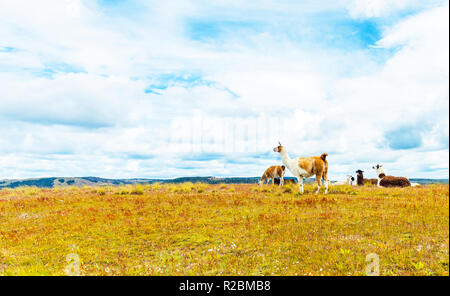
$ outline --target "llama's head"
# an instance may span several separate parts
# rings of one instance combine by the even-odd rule
[[[361,170],[357,170],[356,173],[361,176],[363,175],[363,171]]]
[[[385,176],[385,172],[382,166],[383,165],[378,164],[374,166],[373,167],[373,168],[376,172],[378,177],[380,174],[384,174]]]
[[[347,175],[347,182],[351,185],[353,185],[353,183],[355,179],[352,175]]]
[[[279,152],[280,153],[283,149],[283,147],[279,141],[279,145],[272,150],[275,152]]]
[[[281,167],[284,172],[286,167],[284,165],[283,164]]]

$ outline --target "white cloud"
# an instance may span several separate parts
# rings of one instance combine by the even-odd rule
[[[352,17],[363,17],[367,18],[382,17],[390,16],[403,10],[415,10],[422,9],[426,7],[439,5],[446,2],[441,0],[426,1],[414,0],[397,0],[393,1],[389,0],[353,0],[348,2],[348,8],[349,12]]]
[[[140,12],[134,18],[118,16],[92,2],[47,0],[38,2],[3,1],[0,5],[0,47],[13,47],[14,51],[0,52],[2,91],[0,99],[0,164],[0,178],[51,175],[95,175],[107,177],[166,177],[187,175],[258,175],[269,164],[278,162],[278,155],[269,152],[280,139],[293,156],[329,153],[331,178],[341,178],[359,168],[369,167],[375,163],[385,162],[392,172],[409,176],[448,177],[443,160],[448,152],[448,4],[426,9],[416,1],[385,1],[329,2],[318,5],[313,2],[298,4],[263,2],[258,7],[241,1],[226,6],[222,3],[194,5],[190,2],[138,2]],[[319,35],[308,22],[307,14],[336,13],[357,18],[382,18],[409,9],[421,10],[383,28],[381,39],[369,48],[341,48],[321,43],[315,44],[311,38],[301,39],[303,35]],[[186,32],[186,21],[192,19],[269,22],[269,29],[253,31],[234,29],[210,42],[190,39]],[[407,126],[420,129],[423,146],[408,150],[391,150],[385,136],[386,132]],[[175,80],[159,89],[160,95],[143,92],[164,74],[182,75],[187,73],[199,76],[197,84]],[[183,154],[220,153],[210,159],[184,160]],[[380,52],[391,54],[380,63]],[[203,127],[198,127],[198,118],[202,118]],[[227,144],[219,139],[233,139]]]

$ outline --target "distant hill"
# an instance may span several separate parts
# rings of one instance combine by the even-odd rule
[[[147,179],[143,178],[123,179],[111,179],[96,177],[56,177],[40,178],[18,179],[8,179],[0,180],[0,189],[5,188],[14,188],[22,186],[34,186],[42,188],[51,188],[57,186],[102,186],[111,185],[142,184],[149,184],[157,182],[164,183],[179,183],[188,182],[197,183],[199,182],[213,184],[218,184],[222,183],[229,184],[253,184],[259,182],[259,177],[224,177],[226,178],[208,176],[206,177],[183,177],[171,179]],[[449,179],[410,179],[412,182],[416,182],[423,185],[436,183],[445,184],[449,183]],[[307,184],[316,182],[314,178],[307,178],[304,182]],[[292,177],[287,177],[284,179],[295,179]]]
[[[415,178],[411,178],[410,181],[418,183],[422,185],[431,184],[449,184],[449,179],[431,179]]]
[[[51,188],[55,186],[85,186],[108,185],[119,185],[123,184],[148,183],[154,182],[154,180],[148,179],[110,179],[95,177],[51,177],[47,178],[40,178],[18,179],[10,179],[0,180],[0,188],[14,188],[22,186],[34,186],[42,188]]]

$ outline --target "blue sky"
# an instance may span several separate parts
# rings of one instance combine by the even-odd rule
[[[79,176],[168,178],[183,176],[258,176],[267,166],[280,163],[280,157],[271,150],[280,140],[293,157],[329,153],[330,177],[336,181],[360,168],[373,177],[372,164],[383,164],[388,173],[413,177],[448,178],[449,132],[448,1],[386,0],[302,1],[260,1],[256,4],[245,1],[209,1],[67,0],[19,1],[5,0],[0,5],[0,179],[54,176]]]

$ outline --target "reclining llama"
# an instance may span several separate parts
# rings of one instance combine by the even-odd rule
[[[412,186],[410,182],[407,178],[403,177],[387,176],[384,170],[381,165],[377,164],[376,166],[373,166],[373,169],[377,171],[376,172],[378,176],[378,181],[377,186],[380,187],[407,187]]]
[[[363,172],[365,171],[359,170],[356,171],[357,175],[357,184],[358,186],[362,186],[367,183],[374,185],[377,185],[378,181],[377,179],[365,179],[363,175]]]
[[[348,185],[353,186],[353,183],[355,179],[353,176],[349,175],[347,175],[347,179],[344,181],[337,181],[330,184],[333,185]]]

